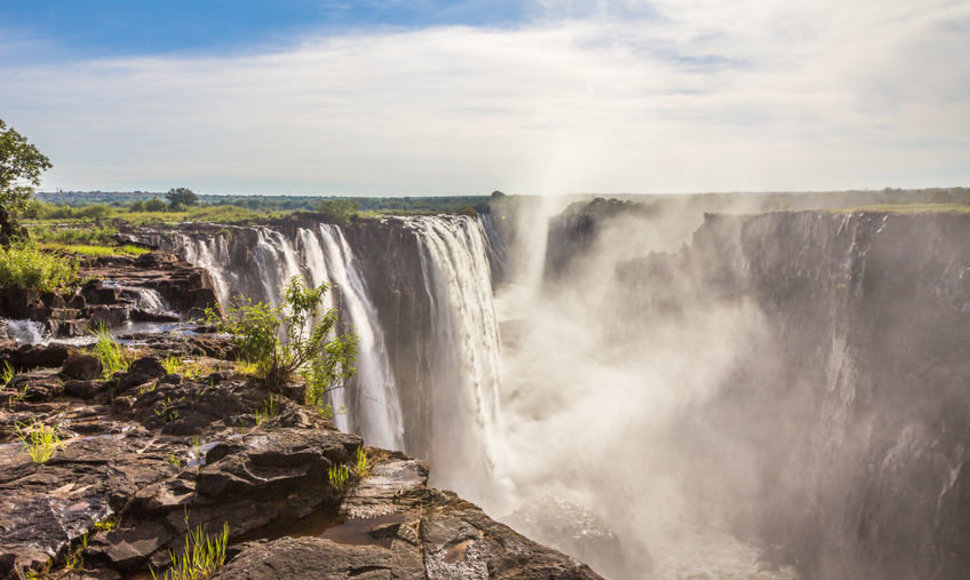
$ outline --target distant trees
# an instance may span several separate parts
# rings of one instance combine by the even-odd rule
[[[51,161],[23,136],[0,120],[0,244],[8,244],[12,238],[18,237],[16,222],[17,215],[26,209],[40,181],[41,174],[52,167]]]
[[[188,188],[182,187],[170,189],[165,195],[166,199],[169,201],[169,205],[172,210],[179,210],[185,207],[191,206],[196,204],[198,200],[198,196]]]
[[[161,198],[152,198],[145,200],[138,200],[134,202],[128,207],[131,212],[160,212],[164,211],[170,207],[168,203],[167,205]]]
[[[317,210],[323,216],[325,220],[342,225],[345,225],[358,216],[359,203],[347,199],[324,200],[318,205]]]

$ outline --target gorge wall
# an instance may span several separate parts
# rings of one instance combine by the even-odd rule
[[[580,211],[554,219],[530,208],[529,219],[517,220],[514,208],[504,208],[501,222],[483,218],[436,216],[363,220],[341,228],[302,218],[264,227],[212,227],[159,234],[155,242],[210,270],[223,302],[238,294],[278,304],[284,282],[298,273],[311,282],[337,282],[333,297],[346,323],[362,336],[359,378],[333,400],[349,410],[337,418],[368,441],[430,459],[433,484],[450,487],[499,516],[529,505],[580,506],[614,529],[619,543],[603,548],[612,578],[675,577],[696,574],[761,578],[958,578],[968,563],[967,474],[970,283],[970,219],[962,215],[898,215],[878,213],[783,212],[744,216],[609,206],[590,220]],[[560,547],[564,530],[540,525],[529,533]],[[593,564],[598,553],[591,553],[572,553]]]

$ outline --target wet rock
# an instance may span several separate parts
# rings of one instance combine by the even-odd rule
[[[95,379],[101,376],[103,369],[101,361],[96,356],[75,352],[70,354],[64,362],[61,370],[61,374],[70,379],[74,379],[83,381]]]
[[[84,316],[89,319],[89,325],[96,327],[100,325],[111,327],[119,326],[129,319],[130,306],[123,304],[101,304],[99,305],[89,306],[84,309]]]
[[[82,336],[88,333],[90,329],[88,319],[76,319],[74,320],[54,320],[50,321],[52,334],[57,337],[62,338]]]
[[[492,520],[478,508],[457,498],[454,494],[439,492],[441,505],[425,513],[420,530],[427,576],[428,580],[443,580],[452,578],[475,579],[510,579],[532,578],[555,579],[591,579],[600,577],[587,566],[563,554],[542,546],[518,534],[506,526]]]
[[[105,287],[100,280],[95,280],[84,285],[80,290],[80,294],[85,300],[88,305],[107,305],[114,304],[119,300],[120,294],[120,290],[116,287]]]

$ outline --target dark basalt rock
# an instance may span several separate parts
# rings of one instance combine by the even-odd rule
[[[102,374],[103,368],[101,361],[93,355],[83,354],[79,352],[75,352],[70,354],[64,362],[60,373],[67,378],[83,381],[99,378]]]
[[[68,346],[55,343],[36,346],[24,345],[15,350],[3,353],[2,358],[15,368],[24,370],[41,367],[46,368],[60,367],[70,354],[71,350]]]

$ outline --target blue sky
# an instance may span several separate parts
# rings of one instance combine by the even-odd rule
[[[488,2],[446,2],[438,0],[357,0],[335,1],[305,0],[167,0],[163,2],[147,2],[127,0],[6,0],[0,4],[0,22],[8,33],[50,42],[65,55],[96,57],[127,55],[168,54],[247,50],[254,46],[283,43],[291,36],[315,33],[338,33],[348,28],[360,29],[374,27],[411,28],[447,25],[511,25],[526,18],[527,4],[521,1],[495,0]]]
[[[771,0],[510,0],[230,1],[159,2],[3,0],[0,13],[0,118],[33,140],[55,165],[44,177],[44,189],[156,190],[185,185],[199,192],[378,195],[475,194],[499,189],[518,193],[752,191],[970,185],[970,4],[964,0],[815,0],[806,3]]]

